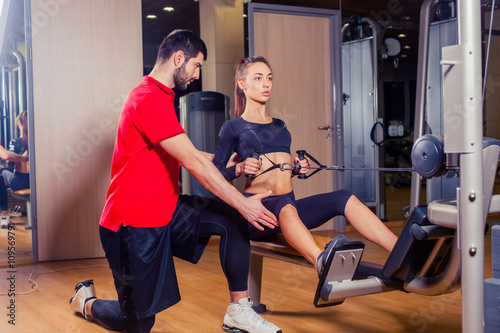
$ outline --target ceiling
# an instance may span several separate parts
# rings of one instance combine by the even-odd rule
[[[402,47],[407,45],[410,49],[402,49],[401,55],[406,54],[408,61],[416,61],[416,57],[418,45],[418,29],[421,6],[424,0],[333,0],[251,0],[255,3],[260,3],[331,9],[341,9],[343,19],[348,19],[357,16],[368,16],[378,21],[381,25],[384,39],[389,37],[398,39]],[[199,33],[199,2],[192,0],[142,0],[143,20],[143,39],[145,43],[159,44],[164,36],[174,29],[181,28],[189,29]],[[172,12],[163,11],[164,6],[171,6],[176,9]],[[157,19],[152,20],[145,17],[150,14],[156,15]],[[397,37],[402,33],[406,34],[405,38]],[[248,8],[245,3],[245,13]]]

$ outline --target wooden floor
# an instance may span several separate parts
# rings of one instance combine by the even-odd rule
[[[342,305],[319,309],[312,305],[317,279],[316,270],[266,258],[264,264],[264,278],[262,300],[270,310],[262,316],[281,327],[286,333],[331,332],[432,332],[441,333],[461,331],[461,291],[435,297],[429,297],[399,292],[393,292],[347,299]],[[94,278],[98,298],[114,299],[116,295],[110,271],[104,259],[49,262],[32,264],[30,231],[24,230],[25,218],[19,216],[11,218],[16,225],[16,266],[14,270],[7,268],[7,230],[0,230],[0,332],[109,332],[95,324],[86,321],[72,312],[68,304],[76,282],[89,278]],[[182,296],[181,302],[157,315],[153,332],[221,332],[222,320],[228,304],[227,284],[221,270],[218,257],[218,240],[214,239],[210,243],[200,263],[195,265],[176,259],[176,268]],[[363,260],[381,263],[385,261],[388,253],[365,240],[366,247]],[[491,277],[491,240],[489,232],[485,238],[485,278]],[[8,324],[9,305],[11,300],[15,300],[15,326]],[[11,283],[7,280],[12,274],[15,279],[15,299],[6,295]],[[398,235],[401,228],[402,222],[390,222],[391,229]],[[352,240],[364,240],[349,229],[345,234]],[[37,285],[33,293],[21,294],[32,290],[32,285],[27,281],[30,274]],[[487,222],[500,221],[500,216],[490,216]],[[405,214],[402,210],[391,209],[397,216]],[[336,232],[320,232],[334,237]]]
[[[263,292],[262,299],[270,311],[262,316],[281,327],[283,331],[292,333],[325,332],[461,332],[461,291],[437,297],[429,297],[399,292],[392,292],[348,299],[340,306],[318,309],[312,305],[317,279],[316,270],[265,258]],[[106,332],[106,330],[75,315],[69,308],[68,301],[72,295],[75,283],[86,278],[94,278],[98,298],[115,299],[115,292],[110,271],[104,259],[52,262],[24,265],[15,268],[15,326],[7,324],[7,307],[11,298],[3,294],[0,298],[0,332]],[[176,259],[176,267],[183,298],[181,302],[157,315],[156,323],[153,332],[222,332],[220,327],[228,302],[227,286],[219,265],[217,240],[212,240],[199,264],[193,265]],[[383,262],[388,254],[373,244],[367,243],[363,260]],[[0,270],[0,292],[5,293],[8,288],[7,276],[11,275],[6,267]],[[30,274],[37,284],[36,291],[25,295],[20,294],[31,289],[31,284],[27,281]],[[491,254],[486,259],[486,276],[491,277]],[[486,253],[492,253],[489,234],[486,238]],[[352,240],[363,240],[351,232],[345,234]],[[399,224],[393,224],[395,233],[400,231]]]

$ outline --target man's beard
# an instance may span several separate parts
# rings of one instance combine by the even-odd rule
[[[185,70],[185,67],[186,63],[184,62],[182,66],[174,71],[173,77],[174,83],[176,88],[183,90],[187,89],[188,85],[188,83],[190,80]]]

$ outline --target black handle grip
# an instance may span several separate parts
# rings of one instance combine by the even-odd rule
[[[259,160],[260,156],[260,153],[259,152],[255,150],[252,156],[252,158]],[[255,175],[251,174],[245,174],[245,178],[246,177],[250,179],[254,179],[255,177]]]
[[[298,156],[299,160],[303,160],[305,159],[305,155],[306,151],[304,150],[299,150],[295,152],[299,155]],[[307,175],[305,174],[299,174],[298,177],[300,179],[306,179],[307,177]],[[295,171],[298,172],[300,171],[301,167],[299,164]]]

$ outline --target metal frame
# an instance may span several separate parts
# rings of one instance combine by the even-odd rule
[[[462,253],[462,328],[463,332],[484,332],[484,226],[486,219],[483,209],[483,154],[482,143],[483,131],[482,122],[483,118],[481,89],[477,89],[477,83],[482,82],[481,57],[481,5],[480,1],[458,0],[459,45],[443,48],[443,72],[453,75],[447,81],[445,73],[444,91],[445,103],[444,111],[445,119],[445,140],[444,145],[445,153],[460,153],[460,187],[457,194],[459,213],[458,221],[460,246]],[[461,107],[458,113],[463,131],[455,128],[452,117],[457,102],[461,103]],[[463,81],[455,82],[453,72],[463,77]],[[456,133],[460,140],[449,134]],[[458,96],[454,96],[453,88],[455,92]]]
[[[343,122],[344,134],[344,149],[346,166],[351,166],[352,161],[348,161],[347,154],[352,153],[353,149],[350,139],[352,132],[356,132],[355,138],[359,141],[360,136],[363,143],[364,155],[361,167],[381,167],[380,162],[383,158],[383,149],[371,141],[370,136],[371,127],[383,120],[383,108],[379,108],[379,87],[378,66],[380,50],[380,25],[372,19],[364,16],[360,22],[370,24],[372,28],[372,36],[358,40],[351,41],[343,43],[342,50],[342,69],[352,69],[366,73],[373,81],[367,82],[364,78],[359,82],[350,83],[351,92],[348,103],[357,99],[361,99],[361,106],[352,108],[371,118],[362,117],[364,122],[357,121],[353,123],[346,109],[343,110],[344,120],[352,126],[360,126],[351,132],[349,127]],[[362,177],[355,178],[362,178],[363,190],[349,181],[355,173],[350,171],[345,173],[345,184],[361,200],[369,207],[374,207],[376,215],[381,219],[385,219],[385,195],[384,174],[379,171],[366,171]],[[360,47],[361,59],[368,55],[372,58],[370,62],[361,61],[352,66],[350,62],[356,60],[351,58],[351,53],[345,58],[344,50],[350,50],[356,46]],[[343,74],[343,84],[352,82],[351,75]],[[347,22],[342,28],[342,36],[351,24]],[[358,88],[364,91],[359,94],[353,96],[352,92]],[[368,46],[362,45],[369,42]],[[357,144],[356,150],[360,148]]]
[[[195,109],[189,103],[189,98],[202,94],[210,94],[203,97],[209,99],[222,98],[224,102],[224,109],[219,111],[224,111],[224,121],[230,120],[230,108],[229,97],[218,92],[199,91],[182,96],[179,100],[179,117],[180,123],[186,134],[191,138],[197,149],[211,153],[215,153],[218,132],[223,122],[217,124],[215,117],[207,114],[203,119],[198,119],[197,133],[190,133],[193,126],[190,116],[190,112],[201,112],[206,110]],[[188,171],[183,167],[181,167],[181,193],[188,195],[197,195],[214,198],[215,196],[200,185]],[[200,146],[200,137],[205,137],[204,144],[209,146]],[[199,193],[193,193],[193,189],[197,189]],[[214,144],[214,147],[209,148],[210,144]],[[209,110],[212,112],[215,110]],[[209,132],[217,131],[213,133]]]
[[[28,126],[29,140],[30,180],[30,200],[32,224],[32,242],[33,258],[35,263],[38,262],[38,240],[37,217],[37,207],[36,168],[35,144],[34,135],[35,131],[33,122],[34,116],[33,89],[33,72],[32,49],[31,10],[31,0],[24,0],[25,33],[25,39],[27,55],[26,64],[26,81],[27,103],[27,110]]]
[[[458,18],[458,45],[443,47],[443,98],[444,150],[448,157],[458,155],[460,170],[460,185],[457,189],[456,225],[458,237],[457,250],[461,251],[462,275],[462,326],[464,332],[484,332],[484,226],[486,219],[484,208],[483,186],[482,109],[482,97],[477,86],[481,81],[481,2],[475,1],[457,0]],[[438,0],[425,0],[422,6],[421,12],[419,46],[419,60],[417,70],[417,85],[414,135],[416,140],[424,134],[424,121],[427,77],[428,73],[429,27]],[[417,172],[412,173],[412,188],[410,202],[410,213],[420,204],[421,180]],[[454,159],[450,157],[447,161],[450,165]]]
[[[443,81],[440,62],[442,58],[442,47],[457,44],[458,40],[458,31],[457,18],[432,23],[429,28],[429,51],[427,63],[428,70],[426,88],[426,95],[425,114],[426,124],[431,131],[425,134],[431,134],[443,136],[443,100],[442,89]],[[459,186],[459,180],[454,173],[450,173],[443,177],[434,178],[426,180],[426,193],[427,203],[435,200],[456,198],[456,193],[455,189]]]
[[[445,276],[452,277],[461,270],[462,296],[462,331],[467,332],[484,332],[484,230],[487,212],[493,212],[500,209],[498,196],[491,197],[489,186],[485,191],[484,181],[491,181],[491,175],[485,175],[483,169],[489,163],[498,163],[498,149],[484,153],[487,160],[483,161],[482,96],[480,86],[482,74],[481,69],[481,5],[480,1],[457,0],[458,24],[458,45],[443,47],[443,68],[444,150],[448,157],[458,156],[460,171],[460,185],[457,189],[456,204],[432,202],[429,209],[431,217],[438,225],[442,222],[448,226],[457,226],[456,239],[452,246],[454,256]],[[429,49],[429,29],[431,18],[438,0],[426,0],[422,6],[420,23],[419,60],[417,71],[417,92],[415,118],[415,141],[424,134],[424,113],[428,70],[427,57]],[[421,179],[417,173],[412,173],[411,213],[419,204]],[[408,285],[404,288],[421,292],[427,288],[427,279],[417,279],[417,285]],[[442,281],[432,287],[431,293],[446,293],[446,289],[440,290],[450,281]],[[453,162],[458,159],[448,158],[449,167],[456,167]],[[375,288],[380,289],[379,284],[375,283]]]

